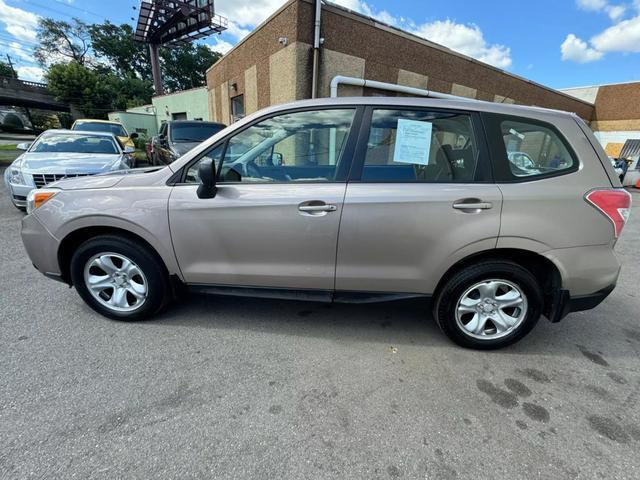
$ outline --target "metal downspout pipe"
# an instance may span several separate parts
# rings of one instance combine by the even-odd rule
[[[311,98],[317,98],[318,92],[319,63],[320,45],[321,9],[321,0],[315,0],[314,34],[313,55],[312,80],[312,87]]]

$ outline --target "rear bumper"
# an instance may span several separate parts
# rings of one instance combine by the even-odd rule
[[[553,310],[552,316],[548,319],[554,323],[560,321],[570,313],[575,312],[589,310],[596,307],[609,296],[610,293],[614,290],[616,285],[612,284],[592,294],[571,296],[568,290],[560,290],[558,298],[558,304]]]
[[[610,293],[614,290],[616,285],[613,284],[594,293],[587,295],[573,296],[575,297],[570,298],[569,305],[569,312],[574,312],[587,310],[595,308],[597,306],[608,297]]]

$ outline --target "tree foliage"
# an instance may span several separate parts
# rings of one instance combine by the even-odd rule
[[[75,105],[86,116],[94,118],[106,118],[108,111],[121,110],[149,103],[152,95],[152,85],[150,81],[137,78],[132,76],[120,77],[110,72],[93,69],[75,62],[52,65],[46,75],[49,91],[59,100]]]
[[[153,87],[149,51],[147,45],[133,41],[133,28],[128,24],[116,25],[109,22],[88,25],[77,19],[69,22],[41,18],[38,30],[39,45],[34,54],[39,63],[48,68],[46,76],[50,91],[60,100],[77,106],[86,116],[104,118],[109,111],[120,110],[149,103],[153,94]],[[167,91],[177,91],[205,85],[205,71],[220,58],[220,54],[203,45],[188,44],[180,47],[160,49],[160,58],[164,85]]]
[[[44,66],[67,61],[73,61],[81,65],[85,64],[87,60],[87,56],[91,45],[88,26],[80,20],[75,18],[70,22],[45,18],[41,18],[37,30],[38,46],[34,51],[34,56],[39,63]]]
[[[0,62],[0,77],[17,78],[17,75],[9,63],[5,62]]]
[[[135,76],[142,79],[151,79],[151,68],[148,51],[145,44],[134,41],[133,37],[134,33],[132,27],[127,24],[117,25],[107,22],[100,24],[94,24],[89,27],[89,32],[92,48],[96,56],[107,61],[115,73],[122,76]]]
[[[193,88],[205,85],[205,71],[221,57],[220,53],[212,51],[209,47],[202,45],[188,44],[180,47],[170,48],[162,48],[160,51],[161,63],[163,74],[163,82],[168,91],[177,91],[185,89]]]

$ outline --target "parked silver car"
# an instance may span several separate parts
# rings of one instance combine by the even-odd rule
[[[432,298],[434,317],[444,332],[459,345],[484,349],[501,347],[519,340],[531,330],[542,314],[555,323],[571,312],[595,307],[614,289],[620,268],[612,249],[627,219],[631,201],[590,129],[574,114],[535,108],[451,99],[369,98],[309,100],[262,110],[223,130],[165,168],[62,181],[28,196],[28,215],[23,219],[22,238],[34,266],[46,275],[74,286],[89,306],[108,317],[127,320],[143,319],[158,313],[183,286],[199,292],[343,302],[370,302],[415,297]],[[513,170],[510,152],[526,152],[537,168]]]
[[[84,132],[58,129],[45,131],[32,143],[19,143],[18,148],[26,151],[5,170],[5,179],[13,204],[24,210],[29,192],[36,188],[41,188],[55,181],[66,178],[90,175],[111,171],[125,170],[131,167],[133,149],[123,148],[112,133]]]

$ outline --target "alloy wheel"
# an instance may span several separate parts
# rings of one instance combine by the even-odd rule
[[[492,340],[506,336],[515,330],[525,319],[527,312],[527,299],[522,289],[515,284],[505,280],[493,279],[476,283],[466,290],[459,299],[456,306],[456,322],[463,333],[471,337],[481,340]]]
[[[129,258],[121,254],[110,252],[105,252],[93,256],[86,262],[84,270],[84,282],[91,295],[102,305],[106,308],[118,312],[130,312],[139,309],[146,301],[148,290],[148,282],[141,268]]]

